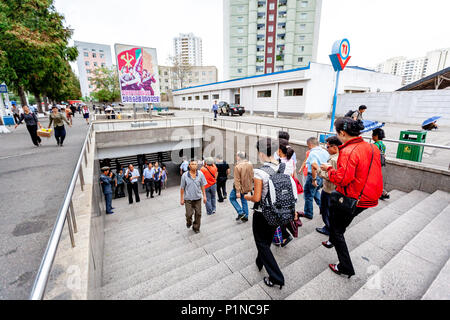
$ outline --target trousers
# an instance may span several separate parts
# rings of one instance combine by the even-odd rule
[[[192,225],[192,218],[194,215],[193,229],[194,231],[198,231],[200,230],[201,220],[201,199],[197,199],[199,200],[185,200],[186,220],[188,226]]]
[[[328,231],[330,230],[329,216],[330,214],[330,194],[322,190],[321,195],[321,199],[320,214],[321,214],[325,229]]]
[[[205,190],[207,200],[206,205],[207,214],[210,215],[214,212],[216,211],[216,183]]]
[[[219,202],[223,202],[225,197],[227,196],[226,187],[227,178],[225,177],[218,177],[217,182],[217,188],[218,200]]]
[[[66,131],[64,126],[56,126],[58,127],[54,127],[54,131],[56,142],[57,140],[58,145],[63,145],[64,140],[66,136]]]
[[[155,189],[155,194],[158,193],[158,195],[161,195],[161,187],[162,185],[161,180],[156,180],[154,181]]]
[[[252,225],[255,242],[257,248],[257,252],[256,265],[260,270],[264,266],[269,276],[270,281],[275,284],[284,285],[284,277],[270,249],[274,234],[278,226],[273,226],[269,225],[261,212],[255,211],[253,217],[253,221]]]
[[[26,125],[27,129],[31,137],[32,141],[35,146],[38,146],[40,142],[41,144],[41,139],[37,134],[37,129],[38,131],[37,125]]]
[[[154,189],[155,185],[154,184],[154,180],[152,179],[144,179],[144,182],[146,190],[146,196],[148,197],[150,191],[151,197],[153,197]]]
[[[108,193],[104,194],[105,198],[106,206],[106,213],[111,213],[112,211],[112,193]]]
[[[136,182],[134,183],[129,183],[127,184],[127,188],[129,200],[129,204],[132,204],[133,202],[133,198],[132,194],[134,190],[135,198],[135,199],[137,203],[140,202],[139,192],[138,189],[138,183]]]
[[[329,241],[334,245],[339,261],[338,270],[345,274],[350,275],[354,275],[355,273],[350,256],[346,243],[344,235],[346,229],[351,223],[355,217],[365,210],[365,208],[360,208],[358,207],[354,215],[349,215],[331,208],[330,215],[330,234]]]

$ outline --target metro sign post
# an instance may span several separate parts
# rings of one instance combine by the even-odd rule
[[[348,39],[337,40],[333,45],[332,50],[332,54],[329,56],[332,63],[334,69],[337,73],[336,78],[336,83],[333,101],[333,107],[331,121],[330,132],[333,132],[334,121],[337,102],[337,96],[339,81],[340,71],[344,70],[351,57],[350,54],[350,44]]]

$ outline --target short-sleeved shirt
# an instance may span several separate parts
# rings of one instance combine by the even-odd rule
[[[218,169],[217,168],[215,165],[210,166],[208,165],[204,165],[201,169],[201,171],[204,175],[206,179],[207,183],[208,184],[204,187],[207,188],[208,188],[216,184],[216,174]]]
[[[219,107],[217,104],[213,104],[212,109],[213,111],[217,111]]]
[[[123,171],[122,174],[118,173],[117,174],[117,183],[120,184],[124,183],[123,177],[124,177]]]
[[[329,158],[329,153],[321,147],[319,146],[310,150],[310,153],[307,160],[308,169],[308,173],[312,173],[312,164],[316,162],[319,166],[322,164],[327,163],[327,162]]]
[[[184,172],[188,171],[188,169],[189,163],[186,161],[182,161],[184,162],[180,165],[180,169]]]
[[[160,181],[161,179],[161,175],[162,169],[160,168],[156,168],[158,169],[154,169],[154,171],[153,176],[155,181]]]
[[[357,110],[358,111],[356,111],[352,114],[351,118],[354,119],[355,116],[356,118],[356,120],[363,120],[362,113]]]
[[[296,153],[294,152],[291,158],[291,160],[292,158],[296,166],[297,160]],[[275,160],[278,160],[279,162],[280,158],[278,154],[278,152],[275,152],[274,155]]]
[[[295,170],[295,163],[293,158],[292,158],[289,160],[286,159],[288,158],[281,158],[280,161],[286,165],[284,173],[289,175],[292,176],[294,174]]]
[[[222,177],[225,178],[229,175],[227,175],[227,170],[230,168],[228,164],[224,161],[221,163],[216,163],[216,165],[218,172],[218,177]]]
[[[180,184],[181,189],[184,189],[184,200],[198,200],[202,198],[202,186],[206,186],[207,182],[202,172],[198,170],[195,179],[193,179],[189,171],[184,173],[181,179],[181,186]]]
[[[154,176],[155,169],[153,168],[149,169],[148,167],[144,169],[143,174],[144,179],[153,179],[153,174]]]
[[[386,147],[384,143],[380,140],[374,143],[374,145],[376,145],[379,149],[382,155],[384,155],[386,151]]]
[[[134,169],[130,174],[128,178],[130,178],[134,176],[140,177],[140,174],[138,170],[136,169]],[[138,181],[138,178],[135,178],[130,181],[132,183],[134,183]],[[128,168],[125,175],[129,172],[129,170]]]
[[[264,171],[260,169],[254,169],[254,178],[257,179],[262,180],[263,184],[262,189],[261,199],[265,199],[266,196],[268,192],[270,175]],[[270,166],[274,171],[278,171],[279,167],[280,166],[270,162],[266,162],[265,161],[264,166]]]

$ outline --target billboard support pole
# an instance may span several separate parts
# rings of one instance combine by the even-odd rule
[[[136,120],[136,107],[134,102],[133,104],[133,110],[134,120]]]

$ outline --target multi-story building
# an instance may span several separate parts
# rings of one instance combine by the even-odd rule
[[[382,63],[378,64],[375,68],[377,72],[387,73],[404,77],[403,78],[403,85],[407,85],[421,79],[426,76],[437,72],[450,66],[450,48],[445,49],[441,49],[428,52],[427,56],[413,59],[409,59],[405,57],[399,57],[391,58]]]
[[[224,0],[224,80],[233,79],[269,73],[307,66],[311,62],[316,61],[318,45],[322,0]]]
[[[196,66],[190,67],[186,74],[182,84],[176,71],[174,67],[164,66],[159,66],[160,88],[161,93],[170,93],[171,91],[183,88],[195,86],[215,82],[217,82],[218,76],[218,72],[216,66]]]
[[[174,41],[174,48],[175,56],[178,60],[180,64],[188,64],[192,66],[202,66],[202,42],[201,38],[195,36],[191,33],[187,34],[180,34],[179,37],[175,37],[173,43]]]
[[[96,90],[95,84],[91,82],[94,72],[94,70],[100,67],[108,67],[108,68],[112,66],[112,60],[111,49],[109,45],[98,44],[85,42],[75,41],[74,43],[78,50],[78,56],[77,61],[78,73],[82,95],[84,97],[89,97],[92,92]]]

